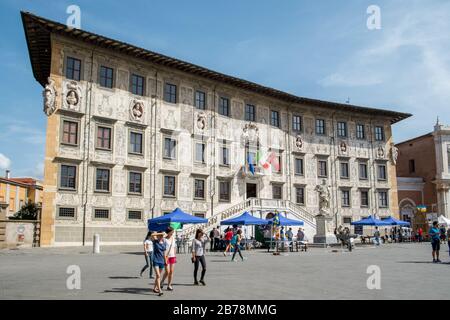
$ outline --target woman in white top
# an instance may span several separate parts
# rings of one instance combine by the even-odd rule
[[[195,237],[192,244],[192,261],[194,264],[194,285],[199,285],[199,282],[197,280],[197,275],[200,262],[202,266],[202,270],[200,282],[202,285],[206,285],[204,278],[206,271],[206,262],[204,254],[205,250],[205,240],[203,237],[204,233],[201,229],[197,229]]]
[[[149,278],[152,279],[153,277],[153,243],[151,240],[151,232],[148,232],[148,233],[144,241],[144,252],[145,256],[146,264],[141,270],[140,273],[141,278],[143,276],[142,275],[147,268],[149,268]]]
[[[161,289],[163,288],[165,279],[168,278],[168,282],[167,291],[173,291],[172,283],[174,271],[174,267],[176,263],[176,256],[175,252],[176,246],[176,241],[174,235],[174,229],[169,226],[166,231],[167,235],[165,241],[166,245],[165,258],[165,272],[161,282]]]

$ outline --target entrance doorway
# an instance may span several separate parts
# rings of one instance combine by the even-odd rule
[[[246,197],[247,199],[252,198],[257,198],[257,184],[249,183],[248,183],[246,185]]]

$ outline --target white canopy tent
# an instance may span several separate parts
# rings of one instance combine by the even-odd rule
[[[438,218],[438,223],[441,224],[448,226],[450,226],[450,219],[447,218],[442,215],[441,214]]]

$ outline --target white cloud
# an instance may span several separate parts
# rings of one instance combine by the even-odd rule
[[[0,153],[0,169],[8,169],[10,167],[11,163],[10,159],[4,155],[5,154]]]

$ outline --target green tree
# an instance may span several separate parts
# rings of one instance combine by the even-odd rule
[[[35,203],[29,203],[25,205],[11,217],[10,218],[10,219],[15,220],[37,220],[38,216],[39,209]]]

